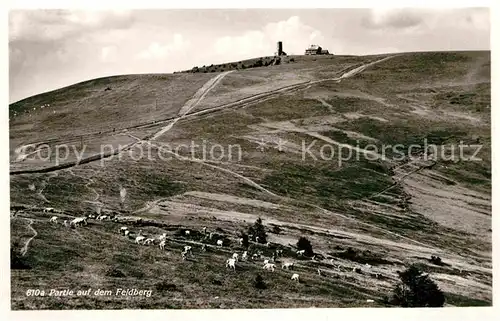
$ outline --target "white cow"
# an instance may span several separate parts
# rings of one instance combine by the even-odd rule
[[[127,230],[125,231],[124,232],[124,236],[127,236],[131,233],[129,232],[131,231]]]
[[[236,260],[232,258],[229,258],[226,262],[226,267],[232,268],[235,272],[235,266]]]
[[[74,219],[70,222],[70,226],[75,226],[75,227],[80,225],[84,223],[86,224],[84,225],[87,225],[87,221],[86,217],[79,217]]]
[[[190,231],[188,230],[185,231],[185,236],[189,236],[190,235]]]
[[[142,241],[144,244],[145,238],[146,240],[145,236],[141,235],[138,235],[135,239],[135,243],[137,244],[141,244]]]
[[[294,280],[299,282],[299,275],[296,273],[294,273],[291,278],[291,280]]]
[[[233,260],[234,258],[237,263],[239,257],[238,253],[234,253],[232,256]]]
[[[190,246],[184,246],[184,252],[189,253],[187,252],[192,253],[192,247]]]
[[[282,264],[282,269],[285,269],[290,270],[288,269],[293,269],[294,263],[292,262],[287,262]]]
[[[145,245],[149,245],[154,244],[154,239],[152,238],[149,238],[145,239],[143,244]]]
[[[264,265],[263,268],[264,269],[274,272],[275,268],[275,264],[269,263],[268,263]]]
[[[56,216],[54,216],[50,218],[49,221],[49,222],[53,223],[57,223],[58,217]]]
[[[305,250],[300,250],[296,252],[298,256],[303,256],[305,254]]]
[[[108,216],[106,215],[101,215],[97,217],[97,219],[102,221],[103,220],[108,218]]]
[[[119,231],[121,234],[124,234],[125,231],[128,230],[128,227],[121,227]]]
[[[223,246],[223,240],[219,239],[218,241],[217,239],[217,245],[221,247]]]
[[[69,225],[68,221],[66,220],[65,219],[63,223],[65,227],[68,227]]]
[[[48,207],[50,208],[44,208],[43,212],[45,213],[49,213],[54,212],[54,208]]]
[[[164,250],[166,243],[165,239],[164,241],[163,239],[159,244],[159,248],[162,250]]]

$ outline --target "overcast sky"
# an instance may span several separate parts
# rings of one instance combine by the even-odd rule
[[[284,42],[284,51],[290,54],[301,54],[309,44],[318,44],[335,54],[367,54],[391,52],[444,50],[490,50],[490,27],[489,10],[477,8],[449,9],[420,9],[303,9],[299,10],[267,9],[237,10],[153,10],[115,11],[19,10],[9,12],[9,64],[10,102],[85,80],[110,75],[137,73],[167,73],[206,64],[217,63],[274,54],[278,39]]]

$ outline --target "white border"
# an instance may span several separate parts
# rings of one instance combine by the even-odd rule
[[[366,308],[348,309],[279,309],[257,310],[157,310],[56,311],[10,311],[10,283],[9,252],[10,222],[8,206],[9,202],[8,111],[4,110],[0,116],[2,134],[0,138],[1,150],[6,152],[2,153],[1,164],[5,170],[0,172],[0,203],[2,207],[1,243],[2,273],[0,304],[2,315],[9,320],[52,320],[60,318],[64,320],[107,320],[118,317],[122,320],[138,319],[147,320],[169,319],[196,320],[216,319],[221,320],[257,320],[272,318],[276,320],[303,320],[309,318],[315,321],[324,320],[405,320],[405,321],[426,319],[463,320],[493,320],[494,315],[500,316],[498,285],[498,270],[497,265],[499,234],[493,234],[493,283],[493,303],[496,308],[452,308],[430,309],[402,309],[398,308],[388,309],[379,308],[375,309]],[[494,1],[470,0],[441,1],[431,0],[380,1],[358,0],[340,2],[336,1],[285,1],[253,0],[246,3],[232,0],[193,1],[177,1],[165,6],[164,1],[143,0],[135,2],[120,0],[72,0],[70,6],[67,0],[53,0],[41,2],[34,0],[9,0],[8,8],[30,9],[41,8],[92,8],[96,9],[149,8],[329,8],[414,7],[491,7],[492,39],[498,39],[499,34],[498,29],[499,24],[493,17],[499,17],[498,5]],[[500,117],[493,106],[497,106],[498,96],[496,92],[498,80],[498,59],[492,53],[492,137],[494,137],[492,148],[492,164],[495,164],[497,147],[495,138],[500,137],[495,121]],[[8,37],[7,28],[8,14],[7,10],[1,10],[4,26],[1,30],[2,42],[2,62],[5,72],[2,78],[2,98],[5,103],[5,110],[8,106]],[[493,179],[493,209],[497,208],[496,194],[497,184]],[[491,41],[491,52],[499,52],[499,41]],[[493,216],[493,230],[498,231],[500,221]],[[497,177],[497,169],[493,165],[493,178]]]

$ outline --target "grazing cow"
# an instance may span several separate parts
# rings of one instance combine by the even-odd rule
[[[232,258],[229,258],[226,262],[226,267],[232,268],[235,272],[235,266],[236,260]]]
[[[268,271],[274,272],[275,268],[275,264],[269,263],[265,264],[265,266],[264,264],[263,269],[270,270]]]
[[[299,275],[296,273],[294,273],[291,278],[291,280],[295,280],[295,281],[299,282]]]
[[[223,246],[223,240],[219,239],[221,240],[217,240],[217,245],[221,247]]]
[[[142,241],[144,244],[145,238],[146,240],[145,236],[141,235],[138,235],[135,240],[136,245],[137,244],[141,244]]]
[[[154,244],[154,240],[153,238],[149,238],[145,240],[144,240],[143,244],[145,245],[149,245]]]
[[[75,226],[75,227],[83,224],[84,222],[86,226],[87,224],[87,218],[85,217],[74,218],[70,223],[70,226]]]
[[[54,216],[50,218],[49,221],[49,222],[53,223],[57,223],[58,217],[56,216]]]
[[[288,269],[293,269],[294,263],[292,262],[287,262],[282,264],[282,269],[285,269],[290,270]]]
[[[108,216],[106,215],[99,215],[97,218],[97,219],[102,221],[103,220],[108,218]]]
[[[160,250],[164,250],[166,243],[166,241],[165,240],[161,240],[159,244],[159,246]]]
[[[46,208],[42,211],[45,213],[50,213],[54,212],[54,208],[52,208],[48,207],[50,208]]]
[[[305,252],[305,250],[299,250],[296,252],[298,256],[304,256]]]
[[[128,227],[121,227],[119,231],[121,234],[124,234],[125,231],[128,230]]]

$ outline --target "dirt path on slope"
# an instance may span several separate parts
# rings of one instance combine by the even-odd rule
[[[21,218],[28,221],[28,228],[32,230],[33,232],[33,236],[28,239],[25,243],[21,250],[21,254],[23,257],[27,253],[30,242],[38,235],[37,231],[32,227],[32,225],[34,222],[34,220],[20,217]]]
[[[95,198],[91,201],[86,201],[86,202],[99,204],[101,203],[97,201],[100,197],[100,195],[94,188],[90,187],[90,185],[95,183],[95,181],[91,178],[78,175],[75,174],[72,170],[73,169],[68,169],[67,172],[68,172],[75,177],[77,177],[89,181],[83,186],[88,189],[93,193],[95,194]]]

